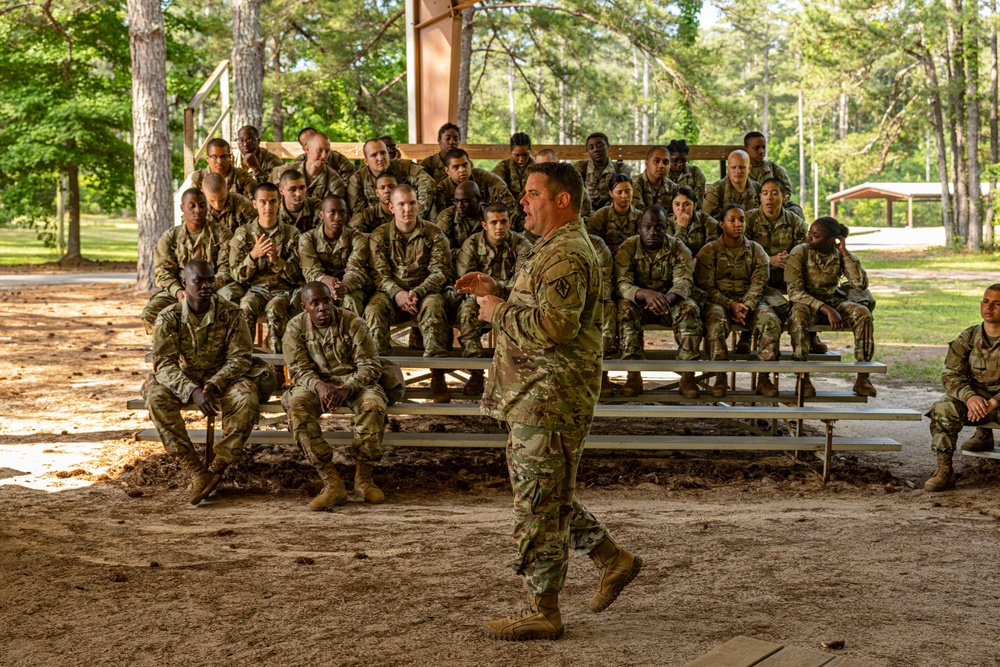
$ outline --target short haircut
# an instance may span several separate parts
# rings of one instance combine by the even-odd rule
[[[300,293],[300,302],[304,303],[307,292],[313,292],[318,291],[325,294],[328,298],[333,296],[327,285],[319,281],[311,281],[302,286]]]
[[[603,140],[606,145],[610,146],[610,142],[607,135],[601,132],[595,132],[590,134],[587,138],[585,143],[589,143],[590,140],[594,138],[599,138]]]
[[[658,219],[665,222],[668,218],[668,214],[666,210],[662,205],[658,204],[653,204],[646,208],[643,212],[643,216],[650,213],[656,215]]]
[[[333,194],[328,194],[322,198],[320,205],[321,208],[327,201],[338,200],[344,203],[346,208],[348,206],[346,198],[344,196]]]
[[[302,138],[304,134],[311,132],[317,132],[316,128],[307,127],[300,130],[297,136],[297,140],[302,144]]]
[[[558,155],[555,150],[550,148],[540,150],[536,155],[536,158],[543,156],[547,158],[551,158],[551,161],[558,161]]]
[[[255,126],[247,124],[249,125],[245,125],[238,130],[237,135],[241,134],[245,130],[252,130],[256,136],[260,137],[260,131]]]
[[[531,140],[528,134],[521,132],[513,133],[510,139],[510,148],[512,149],[517,146],[524,146],[530,148],[531,146]]]
[[[444,134],[447,130],[453,130],[457,132],[461,139],[461,131],[460,127],[453,123],[448,122],[450,123],[446,123],[439,128],[437,136],[439,141]]]
[[[719,218],[720,222],[724,220],[727,212],[733,209],[737,209],[745,213],[745,210],[742,205],[734,203],[730,203],[723,207],[722,211]]]
[[[617,185],[624,182],[632,186],[633,182],[629,175],[625,173],[615,173],[609,180],[609,184],[608,188],[609,192],[613,190]]]
[[[685,140],[683,139],[675,139],[668,143],[666,147],[669,154],[678,153],[686,155],[689,154],[690,150]]]
[[[443,158],[444,165],[449,168],[452,161],[459,158],[463,157],[467,160],[471,161],[467,152],[460,148],[453,148],[446,152]]]
[[[416,192],[414,188],[408,184],[403,183],[396,186],[390,193],[390,201],[397,192],[409,193],[416,196]]]
[[[696,194],[692,188],[688,186],[680,186],[675,192],[671,202],[679,195],[683,195],[689,199],[696,204],[698,203],[698,199]]]
[[[268,182],[264,182],[259,184],[254,188],[253,195],[253,199],[258,199],[258,194],[262,191],[267,192],[271,192],[277,194],[279,192],[278,188],[275,184]]]
[[[984,293],[988,291],[996,291],[1000,292],[1000,283],[995,283],[987,287],[984,291]]]
[[[829,237],[835,237],[840,236],[843,237],[847,237],[849,233],[849,229],[834,218],[829,216],[824,216],[816,219],[814,222],[822,227]]]
[[[384,135],[384,136],[378,138],[378,140],[382,141],[384,143],[388,141],[395,143],[396,143],[395,139],[392,137],[388,135]]]
[[[202,258],[193,258],[184,265],[184,276],[192,275],[199,270],[205,271],[214,276],[215,274],[215,270],[211,263]]]
[[[228,191],[228,185],[224,177],[216,173],[209,173],[202,179],[202,192],[209,191],[216,193]]]
[[[760,132],[756,131],[752,131],[745,134],[743,140],[743,146],[746,147],[749,143],[750,140],[757,138],[764,139],[766,140],[765,136]]]
[[[204,193],[201,189],[192,187],[185,190],[182,192],[180,200],[183,201],[187,197],[192,195],[196,195],[204,197]]]
[[[775,183],[778,187],[782,194],[787,194],[784,182],[776,177],[770,177],[761,182],[761,189],[763,189],[763,186],[769,183]]]
[[[652,146],[648,149],[645,160],[649,160],[652,157],[653,153],[658,150],[662,150],[669,155],[669,151],[667,147],[660,145]]]
[[[366,159],[368,156],[367,149],[368,145],[377,142],[382,142],[382,140],[377,138],[373,138],[367,140],[363,145],[363,155]]]
[[[378,175],[375,180],[376,187],[380,181],[390,178],[399,183],[399,180],[395,174],[388,170],[387,170]]]
[[[584,192],[584,183],[581,175],[572,165],[560,162],[534,163],[528,167],[527,174],[540,174],[546,177],[545,188],[551,198],[555,198],[557,194],[564,192],[568,193],[570,197],[570,208],[579,214]]]
[[[505,215],[509,218],[510,214],[508,207],[503,202],[493,202],[483,208],[483,216],[485,221],[487,214],[494,213],[501,213]]]
[[[227,151],[231,151],[229,142],[219,136],[210,140],[206,145],[206,156],[208,151],[213,148],[221,148]]]
[[[295,169],[288,169],[281,173],[279,180],[279,185],[285,185],[287,182],[295,180],[304,180],[305,178],[303,174],[299,171]]]

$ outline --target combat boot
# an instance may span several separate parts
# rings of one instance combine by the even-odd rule
[[[409,331],[408,340],[408,348],[421,350],[424,348],[424,344],[422,334],[418,327],[411,327]]]
[[[809,377],[809,373],[804,373],[800,379],[802,395],[804,398],[815,397],[816,395],[816,390]]]
[[[451,397],[450,390],[447,384],[445,370],[432,369],[431,385],[432,399],[434,403],[450,403]]]
[[[469,379],[463,388],[463,395],[473,397],[482,396],[484,389],[484,370],[471,370]]]
[[[771,398],[779,396],[779,390],[772,382],[768,373],[763,373],[758,376],[756,391],[757,394]]]
[[[743,331],[739,333],[738,340],[734,348],[734,352],[738,354],[750,354],[752,350],[752,335],[750,331]]]
[[[269,350],[274,354],[281,354],[282,352],[281,338],[275,334],[271,333],[271,329],[269,326],[269,331],[267,339],[267,345]]]
[[[641,395],[643,392],[643,382],[641,372],[637,371],[628,371],[626,383],[622,388],[621,391],[622,396],[629,397],[633,397]]]
[[[191,487],[191,493],[188,500],[193,504],[197,504],[201,502],[205,496],[201,494],[211,481],[212,475],[203,466],[199,458],[194,452],[189,450],[177,457],[178,462],[182,468],[187,472],[190,479]]]
[[[993,450],[995,446],[993,433],[992,429],[982,428],[977,428],[973,436],[962,443],[960,447],[962,451],[978,452],[990,450]]]
[[[216,457],[205,472],[204,483],[200,488],[192,489],[192,495],[190,500],[191,504],[196,505],[209,497],[219,484],[225,470],[229,464]]]
[[[601,578],[598,590],[589,602],[589,607],[592,612],[601,612],[612,604],[623,590],[637,575],[643,564],[641,557],[637,556],[618,546],[609,536],[608,537],[589,553],[591,559],[599,569]]]
[[[809,340],[810,344],[809,351],[812,354],[826,354],[829,350],[828,345],[824,343],[818,338],[818,334],[815,332],[809,332]]]
[[[615,385],[610,380],[607,371],[603,371],[601,377],[600,398],[605,399],[613,397],[615,392]]]
[[[315,466],[324,484],[322,491],[308,503],[311,511],[321,511],[347,502],[348,496],[344,482],[337,472],[332,462],[326,462]]]
[[[938,492],[956,488],[956,480],[952,462],[953,452],[937,452],[937,465],[934,473],[931,478],[926,481],[924,485],[925,490],[931,492]]]
[[[692,372],[680,373],[679,388],[679,393],[686,398],[696,398],[700,397],[700,392],[694,378],[694,373]]]
[[[859,373],[856,381],[853,387],[853,392],[858,395],[869,397],[876,397],[877,393],[876,388],[871,384],[868,373]]]
[[[354,491],[363,498],[366,503],[373,504],[382,504],[385,500],[384,493],[378,488],[373,479],[373,464],[358,460],[354,482]]]
[[[536,640],[541,639],[555,640],[561,638],[564,631],[558,606],[558,592],[541,596],[529,596],[529,603],[518,612],[509,616],[485,623],[487,634],[492,639],[508,641]]]
[[[725,373],[717,373],[712,388],[711,393],[713,397],[720,398],[727,396],[727,378]]]

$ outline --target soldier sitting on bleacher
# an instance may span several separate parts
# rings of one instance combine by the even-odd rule
[[[330,194],[345,196],[347,191],[347,185],[338,172],[327,163],[328,159],[331,153],[330,141],[324,133],[316,132],[309,137],[304,146],[305,154],[305,159],[280,166],[272,170],[270,177],[271,183],[278,183],[284,172],[294,170],[300,173],[305,183],[307,195],[318,200]]]
[[[347,205],[344,198],[330,195],[321,202],[319,213],[321,224],[298,238],[299,259],[303,276],[306,281],[317,281],[326,285],[337,301],[337,305],[362,318],[367,299],[374,291],[374,284],[369,275],[369,261],[370,255],[367,235],[345,226],[347,219]]]
[[[696,256],[704,246],[713,242],[719,237],[719,225],[716,219],[698,209],[698,201],[694,190],[687,186],[682,186],[677,189],[671,202],[670,215],[668,219],[667,234],[675,237],[686,245],[692,256]]]
[[[399,183],[396,177],[393,173],[387,171],[380,174],[375,180],[378,201],[376,205],[366,207],[360,211],[354,213],[347,226],[367,236],[381,225],[391,222],[394,218],[389,207],[391,192]]]
[[[631,177],[627,174],[616,174],[609,179],[609,188],[608,193],[610,201],[607,205],[597,210],[586,219],[586,226],[588,234],[599,236],[605,241],[613,254],[624,240],[636,234],[638,222],[643,210],[633,207],[633,186]]]
[[[446,177],[437,182],[436,210],[440,213],[452,205],[456,188],[463,182],[470,180],[478,186],[483,203],[501,202],[505,204],[509,210],[513,209],[516,205],[514,198],[503,179],[493,173],[474,166],[466,151],[459,148],[455,148],[448,151],[444,157],[444,166]]]
[[[457,253],[467,239],[481,230],[485,218],[479,186],[473,181],[467,180],[459,184],[455,189],[452,200],[453,204],[439,213],[434,223],[448,239],[453,256],[457,261]]]
[[[765,361],[778,360],[781,323],[774,311],[761,298],[768,279],[768,256],[760,245],[746,238],[744,234],[744,211],[737,205],[729,205],[724,210],[720,227],[722,234],[719,239],[701,249],[696,259],[695,272],[696,283],[706,292],[707,300],[703,313],[708,354],[711,360],[728,360],[727,339],[734,324],[752,330],[759,342],[758,359]],[[777,397],[778,391],[765,372],[758,380],[757,393],[770,397]],[[717,373],[712,392],[713,397],[725,397],[727,382],[726,373]]]
[[[305,233],[317,226],[318,222],[318,210],[321,199],[307,195],[306,177],[298,170],[289,168],[282,172],[277,182],[281,200],[278,215],[278,222],[293,226],[301,233]]]
[[[278,384],[272,367],[251,357],[251,337],[246,321],[237,307],[214,293],[216,278],[211,265],[203,259],[194,259],[186,264],[183,273],[183,299],[160,312],[153,330],[153,374],[143,385],[142,393],[149,413],[166,451],[175,458],[191,478],[190,502],[197,505],[216,488],[227,466],[240,459],[245,444],[257,422],[260,403],[267,401]],[[214,443],[214,459],[206,470],[195,451],[180,410],[192,401],[206,416],[213,417],[222,412],[222,438]]]
[[[702,331],[701,319],[697,304],[690,299],[694,269],[691,254],[682,242],[666,234],[666,210],[656,204],[644,212],[639,224],[639,233],[623,242],[615,255],[614,276],[617,294],[622,298],[617,302],[619,333],[618,337],[623,359],[644,359],[642,324],[654,323],[672,327],[678,348],[677,360],[699,360]],[[697,398],[700,394],[692,371],[680,374],[680,394],[687,398]],[[622,396],[636,396],[642,392],[642,380],[640,371],[629,371],[626,384],[622,390]]]
[[[207,168],[194,171],[191,175],[191,187],[201,189],[204,178],[211,173],[216,173],[224,178],[229,190],[251,198],[257,182],[253,175],[241,168],[234,166],[232,153],[230,145],[226,140],[216,137],[207,142],[205,158],[208,164]]]
[[[348,206],[355,215],[366,208],[378,206],[380,200],[376,190],[376,180],[379,175],[386,172],[392,173],[396,177],[398,185],[407,184],[414,188],[420,207],[419,215],[425,218],[430,215],[434,206],[436,194],[436,186],[431,176],[416,164],[404,159],[390,159],[387,148],[381,140],[371,139],[363,144],[364,166],[356,171],[348,183]]]
[[[225,180],[221,175],[212,173],[204,177],[201,188],[209,205],[207,218],[208,222],[224,227],[232,233],[239,227],[256,219],[256,213],[249,198],[237,193],[228,190]]]

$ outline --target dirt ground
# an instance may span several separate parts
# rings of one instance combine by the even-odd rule
[[[148,370],[142,358],[149,344],[136,319],[143,301],[127,288],[76,286],[0,289],[0,665],[209,665],[582,664],[679,666],[738,634],[820,650],[821,642],[844,640],[843,654],[887,666],[1000,666],[1000,641],[996,634],[1000,549],[1000,465],[960,458],[960,490],[933,496],[919,489],[932,468],[925,422],[838,424],[840,435],[888,435],[905,443],[903,452],[839,456],[831,484],[820,484],[817,467],[772,454],[586,454],[578,494],[624,544],[645,558],[645,568],[613,607],[598,616],[586,611],[597,573],[586,557],[574,561],[561,599],[567,635],[557,643],[502,644],[483,638],[480,623],[520,605],[521,587],[511,571],[510,501],[501,451],[389,450],[378,472],[390,502],[377,508],[354,501],[332,513],[308,513],[305,502],[319,487],[308,466],[288,447],[252,447],[212,501],[196,508],[183,503],[184,479],[157,443],[133,443],[131,433],[151,426],[143,412],[125,410]],[[879,377],[876,405],[928,409],[938,388],[900,386]],[[399,430],[492,430],[488,420],[398,420]],[[711,429],[706,423],[615,424],[602,429]],[[845,380],[827,379],[818,388],[845,388]]]

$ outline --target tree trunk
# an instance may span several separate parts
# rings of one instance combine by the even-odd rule
[[[263,117],[263,96],[264,52],[260,26],[260,12],[261,0],[232,0],[233,30],[232,64],[233,72],[233,101],[232,122],[235,131],[246,125],[251,125],[260,130]]]
[[[769,45],[765,45],[763,55],[763,77],[762,84],[763,93],[762,116],[762,127],[760,131],[767,137],[770,138],[769,129],[769,84],[770,80],[769,61]]]
[[[800,205],[804,206],[807,199],[806,190],[806,182],[807,176],[805,154],[803,112],[804,101],[801,87],[798,91],[798,135],[799,175],[799,199]]]
[[[632,144],[638,144],[640,135],[640,125],[641,121],[639,104],[632,104],[633,123]],[[640,82],[639,64],[637,53],[637,49],[633,47],[631,50],[633,65],[633,88],[638,94]]]
[[[961,20],[962,0],[949,0],[949,10],[946,14],[947,28],[947,46],[946,50],[949,79],[949,121],[952,150],[952,181],[955,185],[954,226],[956,233],[964,245],[968,240],[969,204],[965,149],[965,134],[960,130],[966,116],[964,100],[965,88],[965,76],[961,41],[962,37]],[[956,20],[960,22],[956,28]]]
[[[511,135],[517,132],[516,114],[515,107],[515,88],[514,63],[512,55],[508,60],[508,86],[509,108],[510,130]]]
[[[642,133],[641,142],[644,146],[649,143],[649,60],[648,55],[645,51],[643,54],[643,81],[642,114]]]
[[[941,202],[942,222],[944,227],[946,239],[946,247],[951,247],[954,241],[954,218],[952,212],[952,199],[949,187],[948,168],[946,155],[947,151],[944,133],[944,122],[939,84],[935,64],[929,50],[925,47],[920,57],[930,89],[929,100],[931,111],[930,121],[932,127],[937,158],[938,175],[941,186]]]
[[[67,242],[67,249],[63,259],[80,259],[82,256],[81,252],[80,225],[81,214],[80,203],[79,170],[78,165],[69,165],[67,169],[68,177],[68,206],[69,220]]]
[[[978,14],[977,6],[973,5],[968,12],[969,23],[965,32],[966,40],[963,50],[967,65],[966,77],[967,81],[966,95],[967,117],[966,133],[969,213],[967,249],[978,252],[982,247],[983,235],[982,219],[980,215],[981,203],[981,180],[978,148],[980,124],[978,95],[979,59]]]
[[[839,119],[837,131],[837,135],[840,142],[845,142],[849,129],[848,104],[848,97],[842,85],[842,90],[840,95],[839,112]],[[840,173],[839,188],[841,191],[845,189],[845,183],[842,176],[842,169],[838,169],[838,173]],[[841,144],[841,150],[844,150],[843,144]]]
[[[272,70],[276,87],[272,95],[271,120],[272,124],[273,140],[277,142],[284,141],[283,131],[284,121],[283,97],[280,87],[281,76],[282,72],[281,67],[281,49],[282,43],[276,35],[273,40],[274,53],[272,59]]]
[[[462,11],[462,28],[460,46],[459,73],[457,113],[457,124],[460,128],[461,135],[467,142],[469,135],[469,117],[472,101],[471,82],[471,62],[474,31],[474,18],[475,8],[469,8]]]
[[[153,253],[160,236],[173,225],[171,167],[166,77],[166,43],[161,3],[157,0],[128,0],[128,13],[132,74],[134,171],[136,212],[138,227],[138,258],[136,292],[154,289],[154,270]]]
[[[1000,137],[998,137],[998,48],[996,18],[996,0],[991,1],[990,46],[990,114],[989,118],[990,128],[990,187],[985,216],[985,230],[984,245],[989,248],[994,245],[995,190],[997,182],[995,171],[997,163],[1000,162]]]

